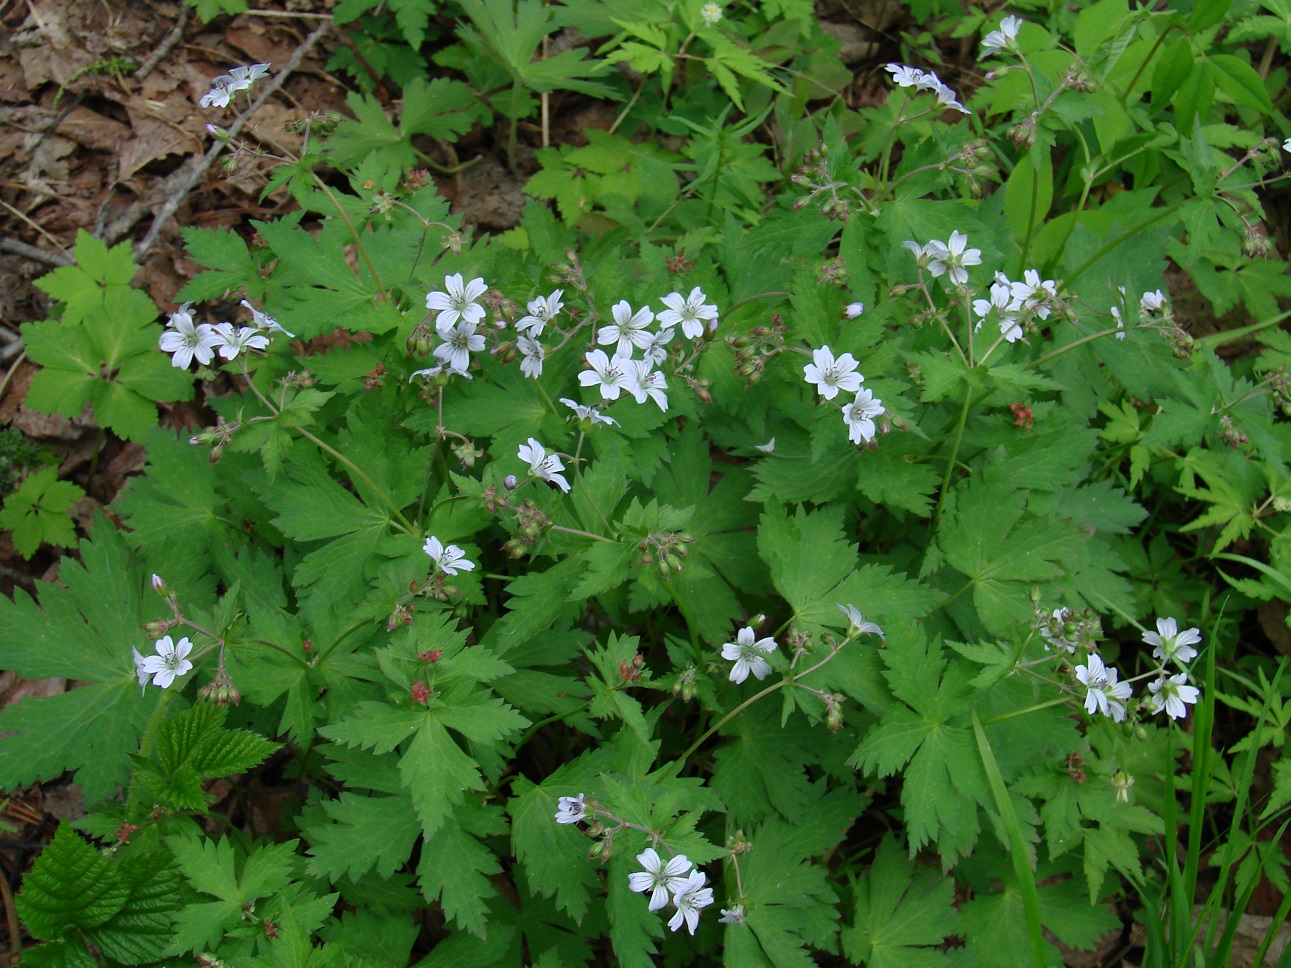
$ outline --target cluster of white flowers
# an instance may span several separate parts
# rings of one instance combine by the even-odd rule
[[[1142,318],[1150,318],[1158,314],[1165,314],[1168,310],[1168,299],[1160,289],[1154,291],[1144,292],[1139,301],[1139,310]],[[1110,313],[1116,322],[1118,331],[1115,336],[1122,341],[1126,336],[1124,315],[1117,304],[1110,307]],[[1126,288],[1119,285],[1118,292],[1122,300],[1126,295]]]
[[[650,892],[649,910],[656,911],[671,903],[676,910],[667,925],[675,932],[685,923],[689,934],[694,934],[698,924],[700,910],[714,903],[712,888],[706,886],[706,875],[692,865],[685,855],[677,855],[664,862],[654,848],[647,848],[635,858],[645,870],[628,875],[631,890],[638,892]]]
[[[584,358],[588,368],[578,374],[581,386],[598,388],[603,400],[614,401],[625,391],[639,404],[651,399],[664,411],[668,406],[665,390],[669,389],[665,376],[658,368],[668,357],[668,345],[675,337],[675,328],[679,326],[685,339],[697,339],[717,324],[717,306],[706,303],[706,295],[696,286],[686,298],[676,291],[661,298],[667,308],[656,315],[648,306],[634,311],[626,300],[621,300],[611,308],[612,323],[599,328],[596,342],[601,346],[613,346],[611,354],[599,348],[587,352]],[[649,326],[656,321],[659,329],[652,331]],[[633,356],[638,349],[642,352],[639,359]]]
[[[236,326],[228,321],[215,324],[195,323],[191,311],[193,303],[187,301],[175,312],[170,314],[165,330],[159,340],[160,350],[171,354],[172,365],[179,368],[187,368],[195,358],[203,367],[211,363],[216,353],[225,360],[232,361],[244,350],[264,350],[269,346],[271,333],[280,332],[290,339],[295,337],[283,328],[273,317],[256,309],[244,299],[240,304],[252,313],[253,323],[249,326]]]
[[[974,299],[972,303],[973,312],[978,318],[978,326],[993,313],[1003,337],[1011,343],[1023,337],[1024,331],[1020,321],[1025,314],[1044,320],[1051,314],[1051,303],[1057,299],[1058,293],[1056,283],[1052,280],[1042,280],[1037,270],[1029,269],[1024,272],[1024,281],[1011,281],[1002,273],[997,271],[989,292],[989,298]]]
[[[1164,712],[1173,720],[1187,715],[1187,705],[1197,703],[1200,694],[1199,689],[1190,683],[1186,666],[1198,653],[1193,646],[1201,642],[1200,631],[1194,627],[1180,632],[1175,618],[1157,618],[1155,631],[1144,632],[1143,641],[1153,647],[1153,656],[1159,663],[1154,680],[1149,683],[1150,696],[1146,700],[1147,709],[1154,714]],[[1085,664],[1075,666],[1076,679],[1087,689],[1084,705],[1089,714],[1098,712],[1120,722],[1124,720],[1127,712],[1125,701],[1131,698],[1133,690],[1129,682],[1118,681],[1118,670],[1106,665],[1096,653],[1089,653]],[[1174,663],[1184,670],[1172,675],[1167,672],[1168,663]]]
[[[940,80],[934,72],[893,63],[886,65],[885,69],[892,75],[893,80],[899,87],[932,93],[942,107],[953,109],[965,114],[971,113],[959,102],[957,94]]]
[[[137,680],[142,689],[146,689],[147,680],[151,677],[153,684],[164,689],[169,687],[177,677],[183,676],[194,667],[187,657],[192,649],[192,644],[187,637],[181,637],[177,643],[173,642],[171,636],[167,635],[157,640],[154,645],[156,654],[144,657],[135,647],[131,647]]]
[[[411,376],[434,376],[444,371],[469,378],[470,354],[485,349],[485,340],[478,328],[485,315],[485,309],[477,301],[488,289],[482,278],[476,278],[467,283],[459,272],[445,277],[445,291],[432,291],[426,298],[426,309],[436,312],[435,329],[441,342],[432,352],[438,362],[437,366],[417,371]]]
[[[1003,18],[998,29],[989,32],[983,40],[981,45],[984,51],[984,55],[990,56],[1003,50],[1018,51],[1017,37],[1019,30],[1023,21],[1016,16],[1011,15]]]
[[[857,371],[858,363],[850,353],[844,353],[836,359],[829,345],[812,351],[812,362],[803,368],[806,382],[815,384],[819,393],[827,400],[833,400],[841,390],[855,394],[854,401],[841,407],[850,442],[857,444],[868,443],[878,434],[875,419],[886,412],[881,401],[875,398],[870,390],[861,386],[865,378]]]
[[[459,547],[455,545],[444,545],[438,537],[431,536],[426,539],[423,550],[433,561],[437,569],[442,571],[449,576],[456,576],[459,571],[472,571],[476,564],[465,558],[465,552]]]
[[[235,93],[250,88],[255,81],[267,75],[270,63],[262,63],[244,67],[233,67],[228,74],[213,78],[211,90],[200,99],[200,107],[207,108],[213,106],[222,108],[227,106]]]
[[[954,229],[946,243],[935,239],[921,246],[917,241],[906,241],[901,244],[914,255],[920,267],[926,268],[934,278],[946,275],[952,283],[962,286],[968,283],[967,267],[981,265],[981,250],[967,247],[967,236]]]

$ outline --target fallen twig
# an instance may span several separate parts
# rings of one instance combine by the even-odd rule
[[[182,37],[189,15],[189,10],[188,6],[182,6],[176,24],[150,56],[137,69],[131,77],[141,80],[146,77],[169,52]]]
[[[45,251],[23,242],[5,237],[0,237],[0,252],[5,252],[22,256],[32,261],[40,262],[56,268],[73,264],[73,260],[61,253]]]

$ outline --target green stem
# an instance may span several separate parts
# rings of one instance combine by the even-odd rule
[[[390,298],[370,257],[361,237],[349,216],[326,183],[316,173],[310,172],[316,184],[330,200],[348,229],[354,241],[357,250],[378,289],[378,294],[382,301],[389,303]]]
[[[398,521],[401,529],[407,534],[415,534],[416,530],[390,498],[352,461],[339,451],[308,431],[301,427],[294,427],[295,431],[341,463],[353,474],[369,487],[372,491]]]
[[[958,452],[961,446],[971,402],[971,391],[966,393],[950,455],[948,461],[935,515],[939,516],[941,510],[944,505],[957,459]]]

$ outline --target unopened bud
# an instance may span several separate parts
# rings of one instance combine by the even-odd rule
[[[504,479],[504,486],[509,490],[514,490],[518,485],[517,477],[513,474],[508,474]]]
[[[152,574],[151,579],[151,583],[154,590],[160,595],[164,597],[169,594],[169,590],[164,580],[158,574]]]

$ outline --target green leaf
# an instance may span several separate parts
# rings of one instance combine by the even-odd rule
[[[180,229],[188,256],[205,270],[190,279],[176,296],[177,301],[204,301],[220,297],[229,292],[244,288],[252,300],[263,299],[266,284],[259,271],[259,264],[242,239],[233,231],[219,227],[209,229],[187,226]]]
[[[421,827],[408,795],[373,796],[344,791],[337,799],[323,801],[322,816],[310,817],[303,829],[309,842],[309,869],[314,874],[332,879],[347,876],[357,881],[372,870],[379,878],[388,878],[408,860],[421,833]]]
[[[30,558],[43,542],[65,547],[72,547],[75,543],[75,526],[66,511],[86,494],[75,483],[57,480],[58,467],[49,467],[26,478],[21,486],[6,498],[0,514],[0,526],[11,531],[15,547],[24,558]]]
[[[171,938],[178,913],[183,909],[182,877],[169,852],[163,850],[129,851],[120,854],[119,870],[129,886],[130,894],[125,904],[106,923],[85,932],[90,942],[107,957],[121,964],[132,965],[149,964],[161,960]]]
[[[225,838],[213,840],[195,836],[172,837],[167,841],[179,863],[180,869],[194,890],[215,897],[215,901],[187,904],[179,915],[175,935],[168,950],[173,954],[216,947],[229,929],[242,920],[244,906],[275,895],[287,888],[292,879],[297,841],[256,848],[240,865],[232,842]]]
[[[916,873],[893,836],[889,835],[882,840],[869,871],[856,888],[854,925],[842,932],[843,950],[852,962],[878,968],[926,968],[951,964],[945,952],[939,949],[947,936],[955,933],[957,914],[954,902],[954,882],[923,869]]]
[[[1272,104],[1264,83],[1260,76],[1247,62],[1232,54],[1212,53],[1208,59],[1212,69],[1211,75],[1217,86],[1227,94],[1239,105],[1270,116],[1273,111]]]
[[[506,822],[497,806],[472,805],[469,809],[458,810],[452,819],[424,841],[418,872],[421,890],[428,901],[441,903],[445,914],[461,928],[484,938],[488,919],[486,900],[498,893],[491,878],[502,871],[499,858],[478,838],[506,833]]]
[[[104,924],[123,907],[130,893],[129,885],[113,862],[87,843],[68,824],[62,823],[53,839],[44,849],[23,881],[23,887],[16,899],[17,911],[32,936],[42,940],[52,940],[73,929],[85,930]]]
[[[226,707],[203,702],[163,722],[157,730],[156,741],[160,765],[165,772],[173,773],[182,766],[190,767],[203,779],[228,776],[245,772],[263,761],[280,746],[249,730],[224,728],[224,723],[228,711]]]

